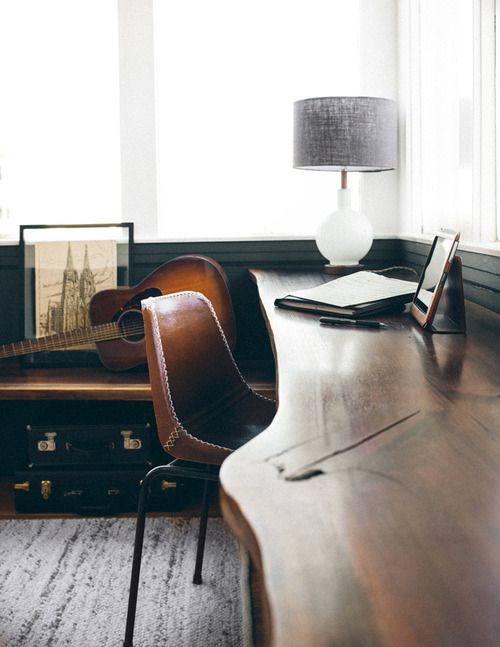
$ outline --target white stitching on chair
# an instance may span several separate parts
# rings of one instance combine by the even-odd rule
[[[222,339],[228,353],[235,369],[244,385],[256,396],[264,400],[275,402],[275,400],[262,395],[251,388],[244,378],[232,354],[226,337],[212,303],[206,296],[201,293],[192,292],[189,294],[198,294],[207,304],[214,320],[217,326]]]
[[[151,312],[153,321],[153,334],[155,338],[155,345],[161,350],[161,367],[164,377],[167,396],[171,412],[175,423],[175,427],[168,437],[166,443],[162,446],[167,450],[172,449],[179,438],[181,431],[187,435],[191,439],[204,445],[228,451],[228,448],[204,441],[190,434],[181,423],[176,413],[171,394],[165,357],[159,329],[159,325],[156,312],[153,306],[153,301],[158,298],[168,297],[169,298],[185,294],[200,294],[195,292],[181,292],[170,295],[163,295],[163,297],[150,297],[142,301],[141,305],[143,309],[147,309]]]

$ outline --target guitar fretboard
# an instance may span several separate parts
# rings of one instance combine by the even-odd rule
[[[117,322],[111,322],[90,327],[51,335],[44,337],[15,342],[0,346],[0,359],[24,355],[36,352],[64,349],[84,344],[111,340],[142,333],[144,327],[137,325],[128,328],[121,325]]]

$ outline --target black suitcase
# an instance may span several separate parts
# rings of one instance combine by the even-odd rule
[[[78,425],[26,426],[29,468],[54,467],[66,468],[72,466],[80,468],[109,466],[122,467],[142,466],[147,467],[152,465],[151,446],[151,426],[147,423],[130,425]]]
[[[75,471],[34,469],[16,473],[14,486],[16,511],[20,513],[50,513],[69,512],[90,515],[101,515],[122,512],[137,512],[139,485],[148,469],[114,470],[85,470]],[[190,485],[186,488],[186,481],[181,479],[173,481],[158,477],[153,482],[148,506],[148,510],[177,511],[185,506],[191,500],[194,493]]]

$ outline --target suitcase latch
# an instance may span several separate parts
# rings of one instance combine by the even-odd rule
[[[17,490],[21,490],[27,492],[31,491],[30,490],[30,482],[28,481],[26,481],[22,483],[18,483],[14,484],[14,489]]]
[[[42,480],[41,483],[41,495],[44,500],[47,501],[50,497],[52,489],[52,482],[49,480]]]
[[[161,483],[161,491],[165,491],[168,489],[177,487],[177,483],[175,482],[164,480],[162,480]]]
[[[142,441],[136,438],[132,438],[132,431],[126,431],[124,430],[120,432],[123,437],[124,449],[129,450],[136,450],[141,449],[142,445]]]
[[[40,440],[37,445],[38,451],[43,452],[51,452],[56,450],[55,438],[57,434],[56,432],[46,432],[45,434],[46,440]]]

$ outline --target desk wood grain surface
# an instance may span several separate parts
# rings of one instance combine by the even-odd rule
[[[432,335],[419,328],[406,314],[385,318],[390,330],[319,327],[317,317],[273,308],[274,299],[296,288],[319,284],[321,276],[254,270],[277,361],[279,406],[275,420],[266,431],[226,460],[221,471],[222,507],[226,520],[248,548],[263,580],[264,644],[276,647],[351,647],[364,646],[424,647],[499,646],[500,636],[500,317],[477,305],[467,303],[468,335]]]

